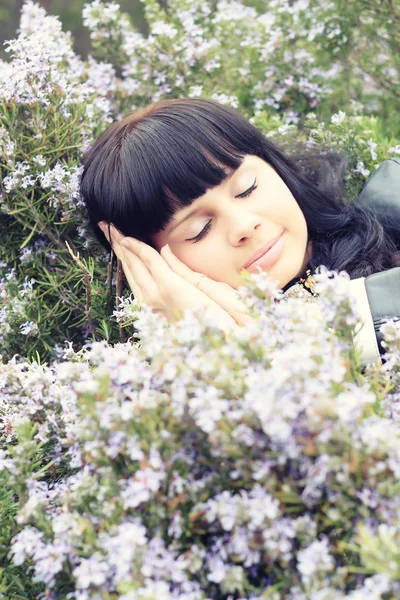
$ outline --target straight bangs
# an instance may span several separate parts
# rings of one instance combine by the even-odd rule
[[[151,244],[150,236],[165,228],[177,210],[188,206],[208,190],[218,185],[239,168],[246,154],[254,153],[255,147],[260,148],[260,134],[245,118],[235,111],[203,99],[162,102],[149,107],[144,114],[130,115],[104,132],[89,151],[85,161],[81,182],[81,192],[87,208],[90,223],[98,239],[105,247],[110,248],[105,237],[96,224],[102,220],[114,224],[123,235],[134,237]]]
[[[120,197],[119,202],[122,209],[124,222],[120,226],[126,228],[132,226],[132,234],[135,238],[144,232],[151,234],[159,232],[169,223],[176,211],[188,206],[209,189],[219,185],[242,164],[244,156],[226,140],[199,127],[194,131],[185,123],[181,128],[174,120],[160,125],[156,122],[142,122],[135,128],[133,145],[127,138],[121,149],[121,164],[127,167],[124,175],[127,193],[124,200]],[[117,220],[111,221],[117,225]]]

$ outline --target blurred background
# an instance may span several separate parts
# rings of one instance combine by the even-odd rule
[[[87,0],[40,0],[37,3],[44,7],[49,14],[58,15],[63,25],[64,31],[70,31],[74,38],[76,52],[82,56],[86,57],[89,49],[89,34],[86,28],[82,24],[81,12],[83,7]],[[4,41],[14,38],[19,24],[20,12],[25,0],[0,0],[0,59],[6,59],[7,54],[4,50]],[[147,25],[144,18],[143,11],[143,3],[139,0],[118,0],[122,11],[129,13],[137,29],[146,35],[147,33]]]

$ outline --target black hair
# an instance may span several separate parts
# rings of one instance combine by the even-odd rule
[[[239,112],[210,100],[192,98],[160,101],[141,109],[109,127],[97,140],[87,153],[81,179],[81,193],[87,209],[88,219],[99,241],[109,250],[109,244],[97,225],[99,221],[113,223],[122,234],[140,239],[151,244],[150,236],[165,227],[177,209],[186,207],[209,189],[220,184],[227,176],[227,170],[236,170],[247,154],[256,155],[271,165],[289,188],[305,217],[312,248],[311,269],[321,264],[331,269],[347,271],[352,279],[397,266],[396,244],[372,209],[365,207],[357,199],[346,204],[343,199],[343,180],[347,162],[345,157],[332,151],[302,152],[288,156],[267,138]]]

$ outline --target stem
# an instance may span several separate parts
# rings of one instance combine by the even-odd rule
[[[40,216],[37,212],[33,204],[34,189],[32,190],[31,199],[29,199],[26,193],[21,194],[25,199],[27,203],[28,207],[35,222],[40,226],[41,230],[39,234],[43,233],[58,247],[63,250],[65,249],[63,242],[56,236],[53,233],[50,228],[45,225],[42,221]],[[15,213],[13,216],[26,228],[26,223],[22,219],[15,216]]]
[[[39,235],[43,233],[58,247],[63,250],[65,249],[63,244],[52,232],[48,227],[43,225],[40,219],[36,219],[35,214],[33,214],[34,219],[40,226],[42,231],[38,232]],[[14,212],[12,215],[15,220],[25,227],[26,227],[26,222]]]
[[[79,252],[75,255],[67,242],[64,242],[67,248],[72,257],[84,273],[84,279],[86,290],[86,303],[85,312],[88,324],[91,332],[94,338],[96,339],[96,331],[91,314],[91,277],[90,273],[87,268],[82,262],[79,257]]]
[[[112,297],[112,287],[113,271],[115,263],[115,255],[112,249],[109,263],[108,264],[107,285],[107,289],[108,297]]]
[[[122,263],[118,258],[117,263],[117,274],[116,297],[116,308],[118,311],[118,298],[123,296],[123,274],[124,276],[123,270]],[[127,340],[127,335],[125,329],[120,324],[119,329],[121,343],[125,343]]]
[[[77,252],[76,248],[74,244],[70,238],[70,236],[66,234],[63,234],[64,236],[65,241],[68,242],[69,246],[71,247],[74,252],[74,253],[78,253]]]

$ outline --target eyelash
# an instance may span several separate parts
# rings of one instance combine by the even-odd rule
[[[254,182],[250,188],[241,194],[240,194],[236,197],[243,198],[250,195],[258,186],[257,182],[256,184],[256,180],[255,178]]]
[[[202,239],[207,234],[211,227],[211,219],[200,232],[198,235],[193,238],[188,238],[187,241],[191,241],[194,243],[196,243]],[[242,198],[249,196],[258,186],[258,185],[255,178],[254,182],[250,188],[241,194],[235,197]]]

